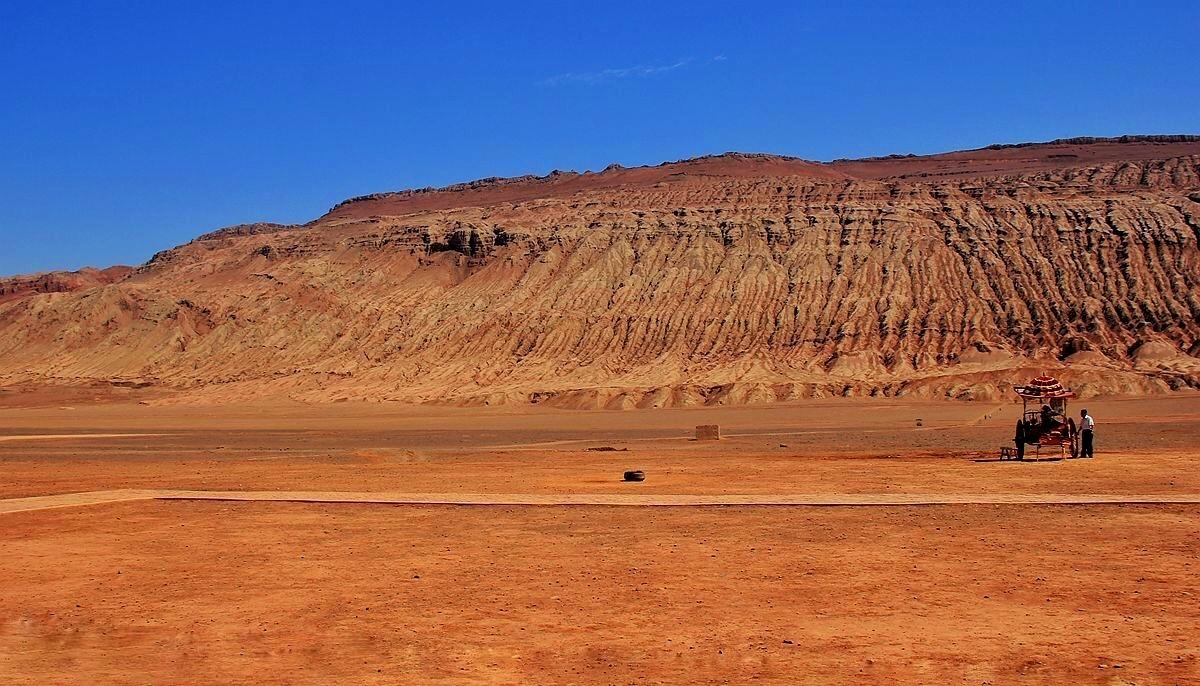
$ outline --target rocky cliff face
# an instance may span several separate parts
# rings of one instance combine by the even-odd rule
[[[115,266],[104,269],[86,268],[76,271],[56,271],[0,278],[0,303],[19,299],[29,296],[44,293],[60,293],[77,291],[115,282],[126,277],[134,270],[130,267],[124,266]]]
[[[310,225],[217,232],[159,255],[123,281],[72,293],[28,296],[0,305],[0,372],[6,380],[136,379],[189,390],[188,399],[217,401],[276,394],[317,401],[356,398],[473,404],[535,401],[567,407],[625,408],[775,401],[825,395],[997,396],[1035,371],[1054,371],[1085,394],[1158,392],[1200,386],[1200,142],[1073,143],[973,153],[973,159],[890,158],[823,165],[771,156],[725,156],[656,167],[470,184],[443,191],[368,196],[340,206]],[[921,177],[917,159],[930,171],[953,165],[952,175]]]

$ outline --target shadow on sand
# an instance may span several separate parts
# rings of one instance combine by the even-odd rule
[[[1063,461],[1069,458],[1057,457],[1047,457],[1039,459],[1027,458],[1019,460],[1014,458],[984,458],[972,460],[973,462],[980,463],[1015,463],[1046,462],[1056,462]]]

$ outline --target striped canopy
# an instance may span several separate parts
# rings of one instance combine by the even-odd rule
[[[1017,386],[1013,388],[1019,396],[1026,399],[1046,399],[1075,397],[1074,393],[1062,385],[1056,378],[1046,375],[1035,377],[1027,386]]]

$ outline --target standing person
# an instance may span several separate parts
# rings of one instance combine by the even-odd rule
[[[1081,451],[1080,456],[1090,458],[1094,457],[1094,428],[1095,424],[1094,420],[1088,413],[1087,409],[1081,409],[1079,426],[1081,434]]]

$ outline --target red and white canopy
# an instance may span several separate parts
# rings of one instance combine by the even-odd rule
[[[1014,387],[1015,392],[1021,397],[1027,399],[1039,399],[1068,398],[1075,397],[1075,393],[1064,387],[1056,378],[1046,375],[1035,377],[1028,385]]]

